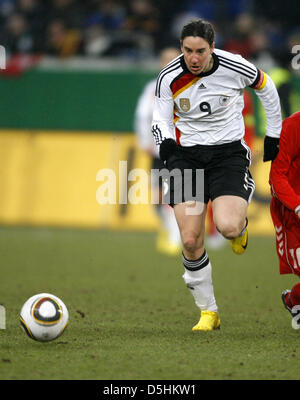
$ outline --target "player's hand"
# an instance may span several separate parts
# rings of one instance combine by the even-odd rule
[[[168,160],[172,155],[176,155],[178,151],[178,147],[179,147],[174,139],[168,138],[163,141],[160,146],[159,153],[160,159],[164,162],[168,161]]]
[[[300,219],[300,209],[297,213],[298,218]]]
[[[263,160],[264,162],[269,161],[274,161],[279,151],[279,138],[274,138],[269,136],[265,136],[264,143],[264,153]]]
[[[170,139],[166,139],[161,143],[160,148],[160,152],[159,152],[161,160],[165,163],[166,167],[170,172],[174,169],[180,169],[182,172],[186,166],[186,163],[183,157],[181,149],[181,146],[178,146],[175,140],[168,138]]]

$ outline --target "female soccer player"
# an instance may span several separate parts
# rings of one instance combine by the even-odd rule
[[[276,247],[279,260],[279,268],[280,274],[288,274],[293,273],[300,278],[300,111],[283,120],[283,122],[278,155],[272,164],[270,172],[270,181],[272,197],[270,206],[271,214],[276,233]],[[294,318],[300,312],[300,307],[292,309],[295,306],[300,306],[300,281],[290,290],[285,290],[282,294],[282,299],[285,306]],[[298,322],[300,326],[300,318]]]
[[[179,201],[173,199],[178,196],[172,178],[166,185],[169,189],[169,202],[173,207],[180,231],[183,247],[182,259],[185,271],[183,278],[201,312],[199,323],[193,327],[193,331],[209,331],[220,327],[220,319],[214,293],[212,278],[212,269],[209,258],[204,247],[205,219],[208,200],[212,201],[214,221],[219,232],[230,241],[234,252],[240,255],[244,252],[248,242],[247,223],[247,208],[254,190],[254,182],[249,171],[250,161],[250,150],[244,141],[243,100],[243,91],[246,86],[253,88],[264,106],[267,118],[267,130],[264,145],[264,161],[272,160],[277,154],[282,121],[280,103],[277,91],[273,82],[268,75],[240,56],[215,48],[215,31],[210,23],[200,19],[189,23],[183,27],[181,34],[181,46],[182,54],[167,65],[160,73],[157,79],[152,128],[155,142],[159,147],[160,157],[170,171],[177,168],[183,172],[188,169],[193,170],[192,190],[182,190],[183,194]],[[193,195],[197,189],[198,182],[195,178],[199,169],[204,171],[204,197],[197,202]]]

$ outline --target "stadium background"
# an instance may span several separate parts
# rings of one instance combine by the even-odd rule
[[[300,42],[300,32],[297,28],[296,1],[290,1],[289,6],[282,10],[280,1],[188,1],[183,5],[176,1],[127,0],[92,1],[58,0],[40,2],[33,0],[1,0],[0,5],[0,44],[6,48],[6,69],[0,72],[1,105],[0,110],[0,154],[1,158],[0,177],[0,225],[44,226],[152,231],[158,229],[158,218],[150,205],[99,205],[95,196],[101,183],[96,179],[98,170],[109,167],[117,173],[119,190],[125,190],[127,178],[118,176],[119,161],[126,160],[129,168],[150,168],[150,159],[138,149],[133,129],[133,117],[137,99],[145,83],[157,74],[159,66],[158,59],[159,51],[166,46],[178,44],[178,35],[183,24],[194,17],[203,17],[213,21],[217,31],[217,47],[242,54],[271,75],[279,91],[283,105],[283,117],[300,109],[300,81],[299,70],[292,70],[292,46]],[[256,97],[249,91],[254,108],[246,117],[246,124],[255,130],[252,171],[256,184],[256,190],[249,212],[249,231],[256,234],[274,234],[268,208],[270,198],[268,183],[269,163],[262,164],[262,146],[265,122],[264,114]]]

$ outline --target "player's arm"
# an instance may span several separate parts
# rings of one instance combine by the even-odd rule
[[[257,70],[257,75],[255,81],[249,86],[254,89],[256,94],[259,98],[265,110],[267,119],[266,134],[264,141],[264,161],[271,161],[275,159],[278,153],[279,147],[279,142],[280,134],[282,126],[282,118],[280,101],[278,93],[275,85],[273,81],[270,76],[261,70]]]
[[[166,80],[161,83],[159,92],[156,92],[154,103],[154,107],[152,125],[152,132],[156,146],[157,146],[159,151],[160,157],[163,161],[167,161],[177,150],[178,146],[175,140],[175,128],[173,120],[174,106],[173,96],[170,88]]]
[[[288,179],[288,173],[292,160],[296,157],[300,143],[292,127],[286,124],[283,127],[280,140],[279,152],[276,158],[272,163],[270,173],[270,181],[272,193],[288,208],[295,211],[300,219],[300,196],[296,194]]]

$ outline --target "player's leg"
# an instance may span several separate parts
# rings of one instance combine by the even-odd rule
[[[294,274],[300,277],[300,224],[298,218],[294,212],[285,208],[279,200],[274,197],[272,197],[270,205],[270,211],[275,230],[276,240],[276,249],[279,261],[279,270],[280,274]],[[284,290],[281,295],[282,300],[285,307],[290,313],[294,319],[300,315],[300,283],[296,283],[291,290]],[[297,329],[300,325],[300,318],[296,318],[295,322]]]
[[[247,215],[248,203],[243,197],[228,195],[220,196],[213,200],[212,205],[215,224],[220,233],[226,238],[230,240],[231,247],[236,254],[241,254],[245,251],[248,242],[247,221]]]
[[[226,240],[217,229],[213,219],[213,213],[211,201],[208,204],[206,222],[208,222],[208,226],[206,229],[206,247],[216,250],[223,248],[223,247],[227,241]]]
[[[298,218],[294,211],[287,209],[277,198],[273,197],[271,200],[270,208],[272,220],[274,225],[276,238],[276,249],[279,261],[279,268],[280,274],[297,274],[300,278],[300,223]]]
[[[214,220],[217,228],[224,237],[230,240],[231,247],[235,253],[240,254],[244,252],[248,242],[247,221],[247,209],[252,197],[255,187],[254,181],[249,170],[251,159],[250,150],[244,141],[238,141],[221,147],[215,151],[215,164],[213,164],[209,174],[210,197],[212,201]]]
[[[296,283],[291,290],[284,290],[282,293],[281,297],[285,308],[288,310],[292,317],[292,327],[295,329],[300,329],[300,282]]]
[[[174,210],[180,231],[183,248],[182,258],[185,271],[183,277],[186,284],[194,298],[196,305],[200,308],[201,312],[200,322],[193,328],[193,331],[206,331],[216,329],[220,327],[220,321],[214,293],[212,278],[212,269],[210,261],[204,247],[205,223],[206,212],[207,206],[204,204],[193,202],[183,203],[174,205]]]
[[[174,205],[174,211],[177,222],[179,227],[183,248],[183,253],[187,258],[195,260],[199,258],[203,254],[204,250],[205,221],[207,205],[192,201]]]
[[[300,306],[300,282],[296,283],[291,290],[287,290],[283,291],[282,295],[282,299],[284,304],[287,309],[291,312],[294,306]]]

